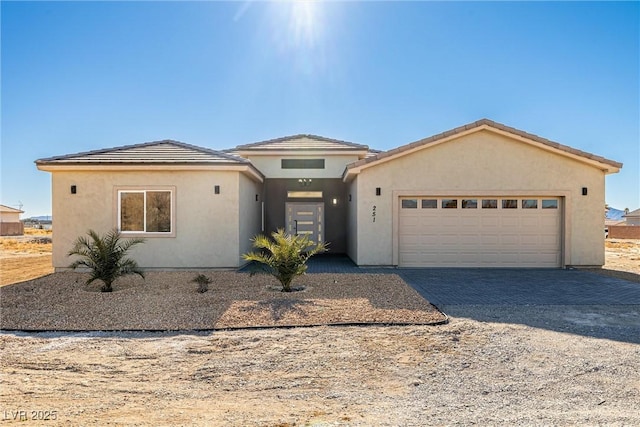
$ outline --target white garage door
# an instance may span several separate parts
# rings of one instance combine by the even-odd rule
[[[402,197],[399,202],[399,265],[405,267],[561,267],[561,204],[559,198],[541,197],[511,197],[507,198],[485,197]]]

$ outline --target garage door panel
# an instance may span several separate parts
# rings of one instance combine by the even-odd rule
[[[498,199],[497,208],[482,208],[481,197],[471,197],[479,200],[477,208],[463,209],[461,197],[457,197],[457,209],[442,209],[441,197],[436,208],[422,209],[420,201],[417,208],[409,209],[400,209],[399,222],[399,265],[409,267],[431,266],[442,267],[559,267],[561,263],[561,209],[522,209],[520,202],[515,209],[503,208],[502,199]],[[507,199],[533,199],[533,197],[520,197],[514,196]],[[538,198],[538,207],[542,207],[541,198]],[[456,199],[456,197],[446,197],[446,199]],[[424,198],[435,199],[426,195]],[[561,206],[559,200],[557,206]]]
[[[484,214],[481,218],[481,224],[479,224],[483,227],[499,227],[500,223],[500,221],[498,217],[493,215],[489,216]]]
[[[500,236],[497,234],[482,234],[480,239],[483,246],[484,247],[489,247],[497,245],[500,241]]]
[[[504,234],[500,235],[500,244],[504,246],[518,246],[520,243],[520,236],[516,234]]]
[[[473,216],[465,215],[461,218],[460,224],[464,227],[471,227],[476,228],[480,226],[480,219],[477,215]]]

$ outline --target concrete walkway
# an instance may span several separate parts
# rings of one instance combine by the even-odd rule
[[[437,306],[450,305],[634,305],[640,305],[640,284],[579,270],[543,269],[457,269],[451,268],[407,269],[385,268],[359,268],[348,257],[330,256],[311,258],[308,273],[367,273],[398,274],[427,300]]]

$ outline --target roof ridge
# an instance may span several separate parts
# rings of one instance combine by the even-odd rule
[[[304,137],[317,140],[336,143],[348,146],[353,148],[364,149],[370,148],[366,145],[343,140],[335,139],[313,134],[296,134],[292,135],[269,139],[251,143],[238,145],[233,149],[239,150],[255,148],[260,146],[277,143]]]
[[[168,139],[160,140],[134,144],[131,144],[95,150],[92,150],[64,155],[38,159],[35,163],[43,163],[55,161],[72,159],[78,157],[120,152],[133,149],[149,147],[158,145],[167,144],[207,154],[210,154],[222,157],[227,159],[249,164],[248,160],[243,158],[219,151],[186,143],[180,141]]]
[[[366,158],[347,165],[347,170],[380,160],[411,149],[427,145],[433,142],[471,130],[486,126],[494,129],[504,131],[549,146],[558,150],[610,165],[617,168],[621,168],[623,164],[618,162],[581,150],[570,147],[548,139],[492,120],[487,118],[481,118],[479,120],[436,134]]]
[[[13,211],[17,213],[23,213],[25,212],[20,209],[14,208],[13,207],[1,204],[0,205],[0,209],[3,208],[5,208],[9,210],[9,211]]]

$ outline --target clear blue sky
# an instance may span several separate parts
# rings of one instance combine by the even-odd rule
[[[556,3],[485,2],[272,2],[1,2],[1,108],[2,204],[16,206],[21,200],[26,217],[51,213],[50,173],[37,171],[33,161],[39,158],[168,138],[217,149],[298,133],[310,133],[361,143],[384,151],[485,117],[625,164],[621,173],[608,176],[606,201],[616,209],[640,207],[640,142],[639,3],[560,2]]]

